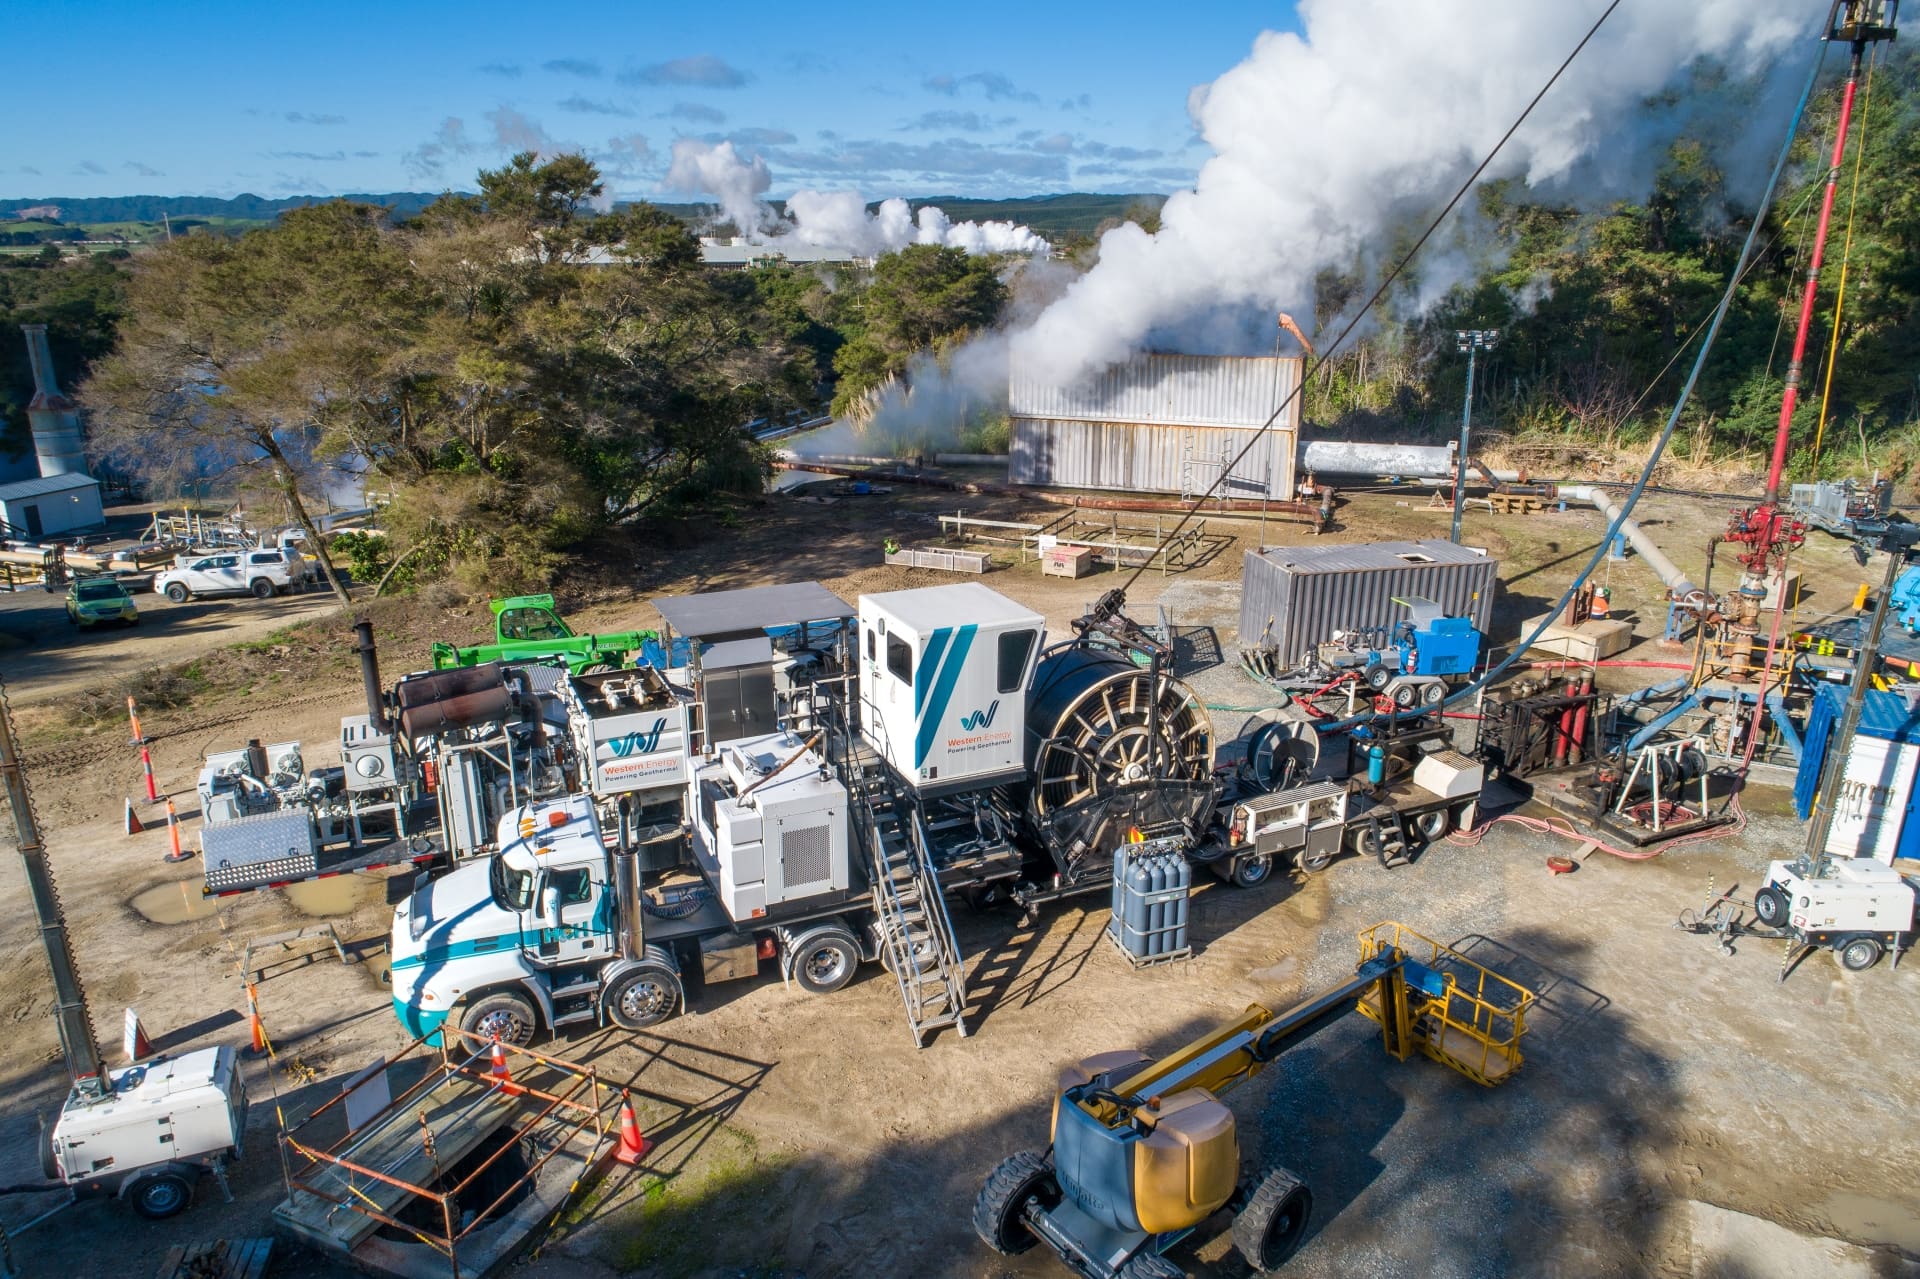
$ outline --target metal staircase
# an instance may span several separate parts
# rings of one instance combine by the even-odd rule
[[[967,1033],[964,1015],[966,996],[963,965],[913,793],[901,785],[879,755],[863,744],[854,743],[843,758],[844,780],[852,797],[854,830],[867,856],[883,961],[898,983],[910,1028],[918,1046],[924,1047],[928,1033],[951,1025],[963,1038]]]

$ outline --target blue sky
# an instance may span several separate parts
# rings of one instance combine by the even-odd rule
[[[1292,26],[1293,4],[1216,0],[1189,10],[1124,0],[1096,5],[984,3],[939,6],[738,2],[724,5],[358,4],[100,2],[87,5],[23,0],[5,21],[11,49],[28,51],[52,88],[17,86],[0,139],[0,198],[142,194],[282,195],[470,188],[474,171],[524,147],[581,150],[599,160],[617,197],[698,198],[658,188],[676,137],[733,138],[741,153],[765,155],[778,197],[798,188],[855,188],[868,195],[1029,195],[1071,190],[1168,190],[1185,185],[1206,155],[1187,118],[1187,93],[1241,61],[1261,29]]]

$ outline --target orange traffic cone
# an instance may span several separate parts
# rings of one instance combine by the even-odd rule
[[[493,1037],[491,1051],[491,1074],[499,1087],[508,1094],[517,1094],[522,1091],[519,1086],[513,1083],[502,1043],[497,1034]]]
[[[129,836],[141,833],[145,828],[136,815],[130,799],[125,801],[125,834]]]
[[[246,987],[251,1043],[243,1052],[251,1058],[257,1059],[268,1055],[269,1048],[262,1020],[259,1013],[256,988],[250,981]]]
[[[620,1141],[614,1155],[616,1162],[629,1167],[636,1166],[652,1148],[653,1144],[642,1133],[628,1093],[623,1089],[620,1113]]]

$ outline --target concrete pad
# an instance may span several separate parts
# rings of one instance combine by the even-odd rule
[[[1576,627],[1558,623],[1548,627],[1531,647],[1529,652],[1544,652],[1582,662],[1595,662],[1614,655],[1631,646],[1634,635],[1633,624],[1625,620],[1609,619],[1590,619]],[[1522,634],[1531,634],[1544,618],[1536,617],[1526,621],[1521,628]]]
[[[1816,1275],[1829,1279],[1920,1279],[1920,1265],[1891,1252],[1874,1250],[1833,1239],[1801,1234],[1774,1222],[1697,1201],[1691,1201],[1693,1279],[1801,1279]]]

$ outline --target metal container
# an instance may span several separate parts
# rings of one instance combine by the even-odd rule
[[[1846,744],[1847,762],[1838,787],[1835,815],[1824,850],[1835,857],[1868,857],[1889,865],[1894,858],[1920,858],[1920,821],[1910,816],[1920,767],[1920,710],[1900,692],[1869,689],[1854,738]],[[1810,821],[1822,772],[1834,731],[1844,714],[1845,692],[1828,684],[1818,687],[1809,715],[1794,791],[1795,810],[1802,822]]]
[[[1145,354],[1112,367],[1086,381],[1062,384],[1016,363],[1010,375],[1009,400],[1013,431],[1009,474],[1014,483],[1141,492],[1200,494],[1219,484],[1219,496],[1291,498],[1299,408],[1295,394],[1304,362],[1291,357],[1239,357]]]
[[[1256,428],[1264,425],[1284,401],[1288,410],[1274,425],[1290,430],[1298,423],[1298,399],[1290,399],[1302,372],[1303,361],[1296,357],[1245,357],[1156,354],[1142,354],[1081,382],[1063,384],[1015,362],[1010,374],[1009,411],[1014,418],[1060,419],[1113,423]]]
[[[1015,417],[1013,424],[1008,477],[1015,484],[1196,496],[1210,492],[1219,497],[1288,499],[1293,495],[1295,431],[1278,425],[1264,433],[1256,428],[1181,426]]]
[[[1410,615],[1394,598],[1423,597],[1437,601],[1448,616],[1468,616],[1483,633],[1489,626],[1499,562],[1479,552],[1441,539],[1418,541],[1272,548],[1244,555],[1239,641],[1242,649],[1272,648],[1282,666],[1297,663],[1336,631],[1388,627]]]

